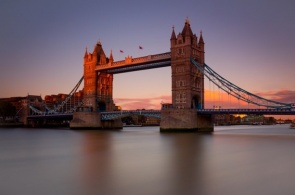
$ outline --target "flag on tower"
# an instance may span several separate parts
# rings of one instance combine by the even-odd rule
[[[141,46],[139,46],[139,49],[143,49],[143,47]]]

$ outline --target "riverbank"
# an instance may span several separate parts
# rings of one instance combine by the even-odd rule
[[[19,127],[24,127],[24,124],[22,123],[0,123],[0,128],[9,128],[12,127],[10,128]]]

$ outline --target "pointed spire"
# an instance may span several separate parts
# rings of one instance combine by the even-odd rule
[[[87,46],[86,49],[84,57],[85,59],[88,55]]]
[[[95,53],[99,53],[102,48],[102,45],[99,39],[98,41],[95,45],[94,47],[93,54]]]
[[[112,53],[112,51],[111,49],[109,60],[111,63],[114,61]]]
[[[200,31],[200,35],[199,44],[201,43],[204,44],[204,41],[202,35],[202,31]]]
[[[187,16],[184,27],[181,34],[184,36],[193,36],[193,33],[191,29],[188,17]]]
[[[173,29],[172,32],[171,39],[169,40],[176,40],[176,37],[174,29],[174,24],[172,28]]]
[[[101,45],[100,38],[97,43],[97,45]]]
[[[189,22],[188,15],[186,18],[186,23],[191,24]]]

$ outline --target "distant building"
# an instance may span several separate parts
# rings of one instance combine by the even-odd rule
[[[54,95],[56,94],[50,95],[46,95],[44,99],[44,102],[48,109],[54,109],[69,97],[70,99],[67,102],[61,109],[62,110],[67,110],[68,108],[72,108],[76,105],[83,100],[83,90],[81,90],[79,91],[74,93],[74,95],[70,97],[68,96],[70,95],[59,93],[61,94]]]
[[[160,118],[152,117],[146,117],[145,124],[147,126],[159,126],[160,124],[161,119]]]
[[[29,108],[28,106],[31,105],[38,109],[42,110],[43,106],[43,101],[41,96],[35,95],[27,95],[29,96],[21,97],[16,97],[4,98],[0,98],[0,101],[8,102],[12,104],[16,109],[16,113],[15,117],[21,122],[26,122],[26,119],[27,115],[32,114],[32,112]]]

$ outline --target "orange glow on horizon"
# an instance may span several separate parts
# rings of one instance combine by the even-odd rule
[[[259,108],[258,106],[251,104],[249,104],[243,101],[231,96],[224,92],[220,90],[213,90],[205,89],[204,97],[205,99],[205,107],[206,109],[210,109],[214,107],[215,106],[226,109],[248,108],[250,109]],[[143,98],[115,98],[115,101],[116,105],[121,106],[123,110],[147,109],[161,109],[161,104],[164,103],[171,103],[171,95],[168,95],[164,96],[157,97]]]

